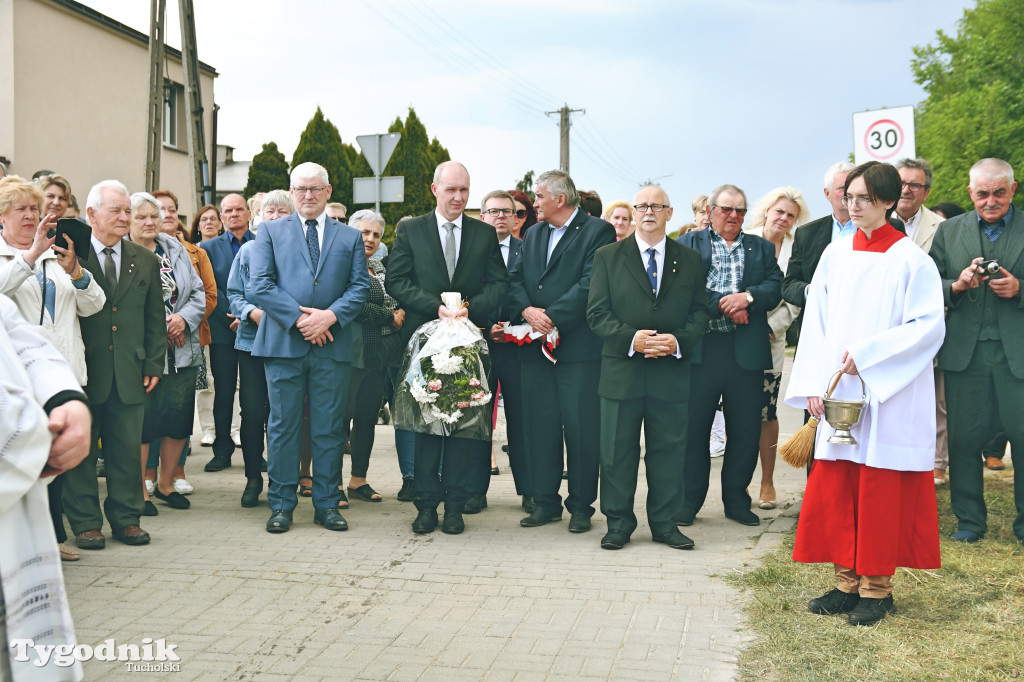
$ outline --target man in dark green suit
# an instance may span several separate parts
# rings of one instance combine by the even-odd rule
[[[1018,278],[1024,277],[1024,219],[1011,203],[1016,187],[1011,166],[1003,160],[992,158],[980,160],[971,168],[969,190],[975,210],[941,223],[929,253],[940,271],[947,308],[946,337],[938,355],[938,367],[944,371],[947,409],[951,507],[958,520],[958,530],[950,537],[961,542],[976,542],[985,534],[987,513],[983,495],[983,462],[980,452],[1000,424],[1008,438],[1014,455],[1024,452],[1024,348],[1024,306]],[[1017,513],[1013,526],[1014,535],[1024,544],[1024,474],[1021,466],[1015,466],[1015,501]],[[996,274],[981,274],[978,263],[994,260],[1000,265]]]
[[[145,399],[161,377],[167,348],[167,332],[158,259],[153,253],[125,239],[130,224],[130,203],[127,189],[119,181],[108,180],[93,186],[87,198],[87,214],[92,227],[91,252],[83,264],[103,287],[107,299],[102,311],[80,320],[88,371],[86,391],[93,414],[92,447],[89,457],[67,474],[63,492],[63,505],[80,549],[102,549],[105,545],[96,476],[97,440],[101,438],[107,476],[108,494],[103,506],[114,537],[129,545],[148,544],[150,535],[138,525],[143,506],[140,452]]]
[[[665,237],[666,225],[673,212],[667,195],[659,186],[642,187],[634,201],[635,234],[596,251],[587,308],[587,324],[603,342],[599,388],[601,425],[600,480],[601,509],[607,518],[608,530],[600,545],[605,549],[620,549],[638,525],[633,509],[640,457],[640,428],[644,425],[648,489],[647,512],[653,539],[678,549],[691,549],[695,544],[677,529],[674,520],[683,492],[683,457],[686,449],[690,374],[689,352],[703,335],[710,316],[700,254]]]

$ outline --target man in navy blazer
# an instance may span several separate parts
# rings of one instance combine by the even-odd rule
[[[229,194],[221,200],[220,217],[225,227],[224,233],[199,245],[207,252],[213,268],[218,291],[216,309],[208,316],[211,336],[209,364],[213,375],[215,440],[212,446],[213,457],[205,467],[205,471],[214,472],[230,467],[235,446],[230,434],[236,386],[238,386],[241,415],[240,437],[248,478],[262,465],[265,406],[261,401],[263,391],[257,391],[255,401],[252,395],[253,387],[261,385],[264,378],[252,376],[252,369],[239,362],[239,352],[234,347],[238,322],[230,313],[227,284],[232,263],[242,245],[255,238],[249,227],[250,214],[245,199],[237,194]]]
[[[564,439],[568,473],[568,493],[564,506],[570,512],[569,532],[589,531],[597,494],[600,449],[598,380],[600,376],[602,341],[587,325],[586,310],[593,259],[598,248],[616,242],[616,233],[612,225],[581,210],[579,194],[569,174],[555,170],[542,173],[535,182],[536,207],[544,220],[531,228],[524,239],[521,258],[511,273],[509,306],[513,320],[524,319],[536,331],[546,334],[557,327],[560,345],[553,351],[555,363],[542,353],[543,336],[524,348],[521,354],[523,392],[530,397],[524,406],[524,432],[531,434],[526,452],[532,477],[533,511],[519,523],[528,528],[560,520],[563,506],[560,493]]]
[[[251,354],[264,358],[271,410],[268,425],[268,502],[272,511],[267,524],[268,533],[288,532],[297,500],[300,432],[305,395],[309,395],[310,431],[313,453],[313,489],[314,521],[330,530],[347,530],[347,523],[337,508],[341,495],[339,488],[343,447],[342,429],[353,350],[352,323],[361,310],[369,290],[368,270],[360,232],[327,216],[324,210],[332,190],[325,168],[309,161],[292,169],[290,194],[297,213],[261,225],[251,258],[251,278],[254,301],[263,311]]]
[[[504,341],[503,323],[510,319],[507,303],[503,302],[494,315],[487,334],[491,363],[488,385],[492,390],[491,410],[493,415],[499,390],[503,399],[508,443],[508,454],[517,494],[526,497],[528,486],[523,452],[521,368],[519,346]],[[481,219],[495,229],[501,255],[507,270],[511,271],[520,258],[522,241],[511,234],[515,218],[515,201],[511,194],[501,189],[486,194],[481,204]],[[474,470],[467,483],[468,499],[463,513],[478,513],[487,507],[486,495],[492,473],[491,464],[493,443],[482,442],[482,455],[473,462]]]
[[[684,493],[676,523],[689,527],[705,501],[709,485],[710,465],[709,437],[716,408],[721,400],[725,417],[727,440],[721,475],[722,496],[726,517],[745,525],[758,526],[760,518],[749,509],[751,500],[746,491],[757,463],[761,415],[765,399],[763,391],[763,371],[772,367],[767,314],[780,303],[783,276],[775,258],[774,245],[759,237],[741,232],[747,208],[745,193],[733,185],[721,185],[710,194],[708,205],[711,221],[709,228],[684,234],[678,241],[700,252],[711,316],[705,336],[693,350],[689,405],[689,429],[684,467]]]

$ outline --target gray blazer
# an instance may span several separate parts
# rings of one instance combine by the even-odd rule
[[[185,343],[182,347],[174,346],[174,364],[175,368],[195,367],[203,363],[200,350],[199,329],[205,310],[205,290],[201,279],[197,273],[186,250],[177,240],[165,234],[159,233],[156,240],[171,263],[173,277],[178,289],[178,296],[172,311],[182,317],[186,323],[185,334]],[[168,373],[168,367],[165,359],[164,374]]]

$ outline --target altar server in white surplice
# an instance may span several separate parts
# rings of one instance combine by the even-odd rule
[[[898,171],[886,164],[870,162],[854,169],[847,178],[845,201],[857,232],[826,247],[809,288],[799,349],[785,399],[790,406],[806,409],[819,420],[813,463],[800,516],[793,558],[804,563],[834,563],[839,587],[808,603],[815,614],[849,613],[850,624],[872,625],[894,610],[891,578],[897,566],[927,569],[940,566],[936,504],[932,473],[936,432],[932,360],[944,337],[943,298],[939,274],[932,260],[888,221],[902,189]],[[823,419],[822,395],[835,371],[843,372],[833,398],[860,399],[863,382],[867,403],[859,422],[850,429],[857,445],[827,443],[834,430]]]

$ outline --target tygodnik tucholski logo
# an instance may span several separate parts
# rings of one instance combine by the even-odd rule
[[[116,644],[115,639],[108,639],[94,647],[87,644],[69,645],[35,645],[32,639],[14,639],[10,641],[10,648],[13,652],[12,660],[23,663],[31,661],[36,667],[43,667],[49,664],[59,667],[69,667],[77,661],[82,662],[92,660],[124,662],[127,669],[132,672],[177,672],[181,670],[180,658],[174,651],[178,645],[167,644],[165,639],[143,638],[140,644]]]

